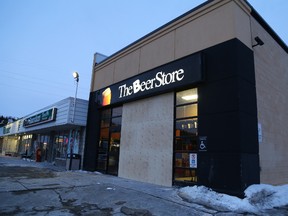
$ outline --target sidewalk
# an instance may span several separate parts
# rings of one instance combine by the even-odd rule
[[[177,188],[165,187],[130,180],[98,173],[79,171],[66,171],[62,168],[56,167],[48,163],[36,163],[32,161],[25,161],[18,158],[0,157],[0,167],[2,173],[0,179],[0,215],[86,215],[170,215],[215,215],[216,211],[204,207],[199,205],[183,201],[177,194]],[[11,175],[14,168],[15,172],[20,169],[25,169],[25,173],[31,171],[30,175],[19,176]],[[7,176],[3,176],[3,169],[7,171]]]
[[[68,216],[77,215],[111,215],[122,216],[126,215],[141,216],[161,215],[168,216],[184,216],[188,215],[199,216],[237,216],[244,215],[279,216],[288,215],[288,205],[276,208],[262,209],[266,199],[268,205],[273,194],[265,197],[261,197],[257,211],[241,210],[231,210],[227,205],[231,206],[235,197],[229,197],[226,205],[224,201],[228,197],[224,194],[217,194],[217,196],[212,196],[213,192],[192,192],[197,196],[192,199],[188,197],[186,192],[184,197],[181,190],[175,187],[165,187],[102,174],[97,172],[75,171],[67,171],[62,167],[58,167],[46,162],[37,163],[33,161],[10,157],[4,157],[0,156],[0,216],[13,215],[17,216],[28,215]],[[260,196],[258,192],[254,196]],[[286,201],[286,196],[284,193],[284,198]]]
[[[35,160],[17,157],[1,156],[0,154],[0,165],[11,166],[26,166],[31,167],[46,168],[55,171],[60,171],[58,172],[65,171],[66,171],[65,167],[61,166],[57,166],[45,161],[46,162],[35,162]]]

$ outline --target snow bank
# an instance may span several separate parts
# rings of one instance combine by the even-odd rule
[[[89,174],[104,175],[100,172],[96,171],[91,172],[93,171],[79,170],[74,170],[74,172],[77,172]]]
[[[204,186],[200,186],[186,187],[179,189],[179,196],[185,200],[215,209],[221,211],[246,212],[254,213],[263,210],[270,209],[283,206],[288,205],[288,185],[278,186],[267,185],[263,184],[257,185],[252,185],[245,190],[245,198],[241,199],[237,197],[231,196],[224,194],[218,193]]]
[[[250,204],[258,208],[263,209],[269,209],[277,207],[280,207],[288,205],[288,185],[276,186],[269,185],[265,184],[262,184],[258,185],[252,185],[245,190],[245,194],[246,198],[245,199],[249,201]]]

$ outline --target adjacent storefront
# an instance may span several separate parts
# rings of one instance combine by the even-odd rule
[[[287,47],[266,23],[246,1],[234,0],[220,1],[216,0],[207,2],[165,25],[101,62],[97,62],[97,56],[95,55],[91,90],[89,102],[84,163],[84,170],[98,171],[122,177],[166,186],[177,185],[204,185],[219,191],[240,195],[249,185],[260,183],[280,184],[288,182],[288,176],[283,172],[288,166],[282,150],[267,158],[270,149],[276,146],[286,149],[285,144],[288,134],[283,131],[279,137],[276,130],[282,131],[282,126],[287,118],[287,109],[282,111],[283,118],[273,125],[268,125],[272,114],[268,112],[273,101],[271,95],[276,94],[278,98],[288,97],[285,85],[282,80],[288,72]],[[266,55],[271,52],[280,58],[277,64]],[[282,168],[273,166],[269,161],[277,156],[276,164],[282,162]],[[273,167],[277,169],[277,180],[268,177],[274,172]],[[276,84],[279,89],[266,91],[267,87]],[[277,143],[270,139],[271,131],[277,137]],[[271,73],[275,73],[272,80],[266,75]],[[264,43],[258,44],[259,38],[265,39]],[[282,101],[284,107],[288,108],[286,101]]]
[[[44,161],[53,162],[61,166],[66,166],[67,155],[71,153],[82,156],[83,149],[84,147],[86,122],[88,105],[88,101],[80,99],[76,99],[76,106],[74,106],[74,98],[67,98],[45,108],[26,116],[21,119],[7,125],[3,129],[1,135],[3,138],[2,155],[19,156],[26,158],[34,159],[38,162]]]

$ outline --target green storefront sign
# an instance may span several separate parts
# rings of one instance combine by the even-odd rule
[[[11,129],[11,127],[8,127],[4,126],[3,129],[3,134],[9,134]]]
[[[24,128],[25,127],[29,127],[45,123],[53,121],[56,119],[56,113],[57,109],[55,108],[53,108],[48,110],[33,116],[25,119],[23,123]]]

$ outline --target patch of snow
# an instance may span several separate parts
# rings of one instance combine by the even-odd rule
[[[96,171],[95,171],[92,173],[99,175],[103,175],[103,173]]]
[[[115,188],[107,187],[106,190],[115,190]]]
[[[247,212],[254,213],[259,211],[288,205],[288,185],[279,186],[275,186],[264,184],[259,184],[255,185],[252,185],[245,190],[245,198],[243,199],[225,194],[215,192],[211,189],[204,186],[200,186],[186,187],[179,189],[178,195],[185,200],[202,205],[214,208],[214,209],[222,211],[225,210],[236,212]]]
[[[79,170],[75,170],[75,172],[86,173],[86,174],[90,174],[103,175],[102,173],[95,171],[91,172],[93,171]]]
[[[267,209],[271,209],[277,207],[285,206],[288,205],[288,185],[276,186],[269,185],[265,184],[260,184],[258,185],[252,185],[245,190],[245,195],[250,204],[258,208]]]

